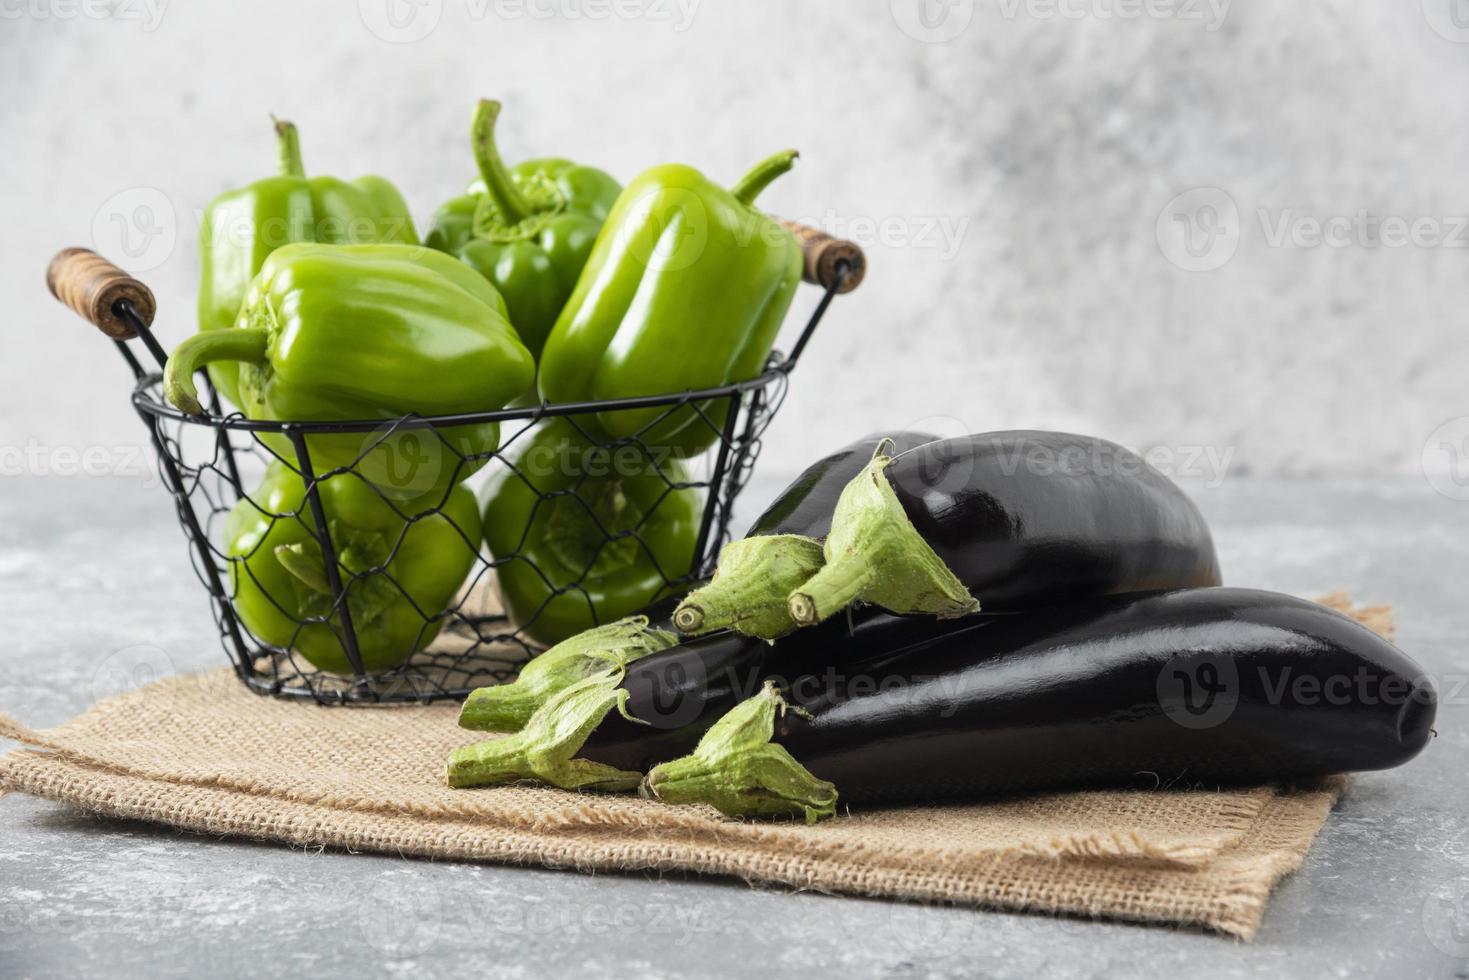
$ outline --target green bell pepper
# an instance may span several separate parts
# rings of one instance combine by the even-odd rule
[[[275,121],[280,153],[280,174],[219,196],[204,210],[200,232],[201,273],[198,302],[198,327],[202,331],[232,328],[253,279],[272,250],[293,242],[354,243],[395,242],[417,245],[418,237],[405,201],[393,185],[379,176],[365,176],[349,182],[331,177],[305,177],[297,132],[293,123]],[[209,375],[216,389],[231,402],[237,405],[237,364],[222,362],[209,365]]]
[[[407,497],[440,492],[471,474],[498,445],[498,424],[486,423],[435,429],[394,428],[392,422],[406,415],[430,416],[499,410],[534,384],[534,362],[506,318],[503,300],[485,279],[447,255],[419,246],[294,244],[277,249],[265,262],[244,302],[234,329],[195,334],[177,347],[163,374],[167,400],[185,412],[200,413],[192,375],[203,364],[238,360],[240,405],[249,419],[292,421],[383,420],[384,426],[373,432],[309,435],[306,440],[315,473],[350,467],[384,491]],[[267,448],[295,463],[294,449],[284,433],[260,433]]]
[[[479,509],[471,491],[457,486],[444,498],[393,502],[350,472],[317,482],[363,666],[368,672],[395,668],[438,635],[446,611],[476,560],[480,529]],[[318,669],[350,674],[340,607],[335,606],[314,521],[301,475],[279,461],[273,461],[259,489],[230,509],[224,529],[235,609],[244,625],[263,643],[297,651]]]
[[[547,336],[574,287],[605,219],[620,191],[618,182],[601,170],[558,158],[532,159],[507,169],[496,148],[493,129],[501,107],[497,101],[481,100],[471,127],[474,153],[481,177],[469,185],[466,193],[447,202],[436,213],[425,244],[456,256],[488,279],[503,294],[512,323],[529,349],[538,357]]]
[[[792,166],[797,153],[787,150],[764,161],[728,192],[686,165],[652,167],[628,185],[616,203],[594,247],[583,274],[548,338],[540,364],[540,393],[552,403],[684,392],[750,379],[760,374],[802,275],[802,253],[795,236],[751,206],[760,191]],[[637,435],[645,444],[671,447],[682,454],[697,453],[717,440],[728,401],[677,408],[652,408],[598,413],[596,421],[613,438]]]
[[[625,617],[667,593],[668,584],[689,574],[702,516],[698,489],[681,486],[688,478],[678,461],[670,458],[656,465],[637,447],[594,448],[566,419],[553,419],[536,432],[512,469],[505,470],[491,487],[484,512],[485,541],[498,563],[496,575],[506,610],[530,640],[549,646],[590,628]]]

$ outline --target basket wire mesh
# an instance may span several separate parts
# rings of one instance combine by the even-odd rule
[[[578,602],[595,623],[591,581],[608,561],[645,561],[657,570],[647,601],[679,594],[711,571],[719,550],[730,538],[735,501],[751,477],[767,428],[785,398],[791,372],[848,271],[839,266],[787,357],[775,351],[758,378],[699,391],[573,404],[546,404],[459,416],[349,422],[261,422],[225,412],[210,385],[207,416],[184,415],[163,400],[160,372],[147,370],[124,341],[116,344],[137,379],[131,401],[154,442],[162,482],[172,496],[196,575],[207,590],[223,646],[241,680],[258,693],[341,704],[460,699],[476,687],[507,679],[548,643],[537,621]],[[535,503],[514,547],[486,551],[478,523],[478,500],[470,521],[457,485],[474,471],[486,472],[491,490],[516,480]],[[537,469],[522,457],[551,425],[573,434],[582,472]],[[592,541],[581,560],[548,568],[536,556],[552,520],[571,521]],[[463,565],[463,584],[446,601],[401,573],[430,545],[437,565]],[[494,577],[512,574],[539,581],[546,603],[512,618],[497,599]],[[271,561],[284,539],[296,558],[322,574],[315,591],[284,589]],[[377,534],[347,534],[335,527],[326,500],[352,498],[377,521]],[[693,516],[692,546],[671,557],[653,533],[673,509]],[[360,438],[361,452],[352,464],[329,469],[313,467],[313,444]],[[493,452],[463,453],[454,437],[464,426],[499,424],[499,444]],[[603,503],[631,478],[640,481],[650,502],[619,519]],[[161,367],[167,357],[134,305],[122,299],[113,311],[132,328]],[[640,426],[630,434],[611,439],[598,419],[637,410]],[[676,429],[685,445],[708,446],[684,460],[671,455],[661,434]],[[401,485],[362,476],[370,457],[377,476],[384,461],[408,474]],[[262,481],[296,493],[262,493]],[[587,462],[603,458],[611,468],[597,473]]]

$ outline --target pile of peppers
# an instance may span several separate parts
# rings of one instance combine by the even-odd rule
[[[685,165],[654,165],[624,187],[602,170],[553,156],[506,165],[495,143],[500,103],[484,99],[476,107],[470,133],[476,179],[438,209],[421,240],[401,193],[383,177],[306,176],[297,128],[276,120],[280,173],[217,197],[202,215],[198,332],[175,349],[164,371],[164,396],[185,414],[239,411],[246,419],[275,422],[380,422],[373,431],[312,432],[297,444],[283,431],[256,434],[272,461],[259,486],[243,490],[224,527],[236,613],[257,639],[331,672],[382,671],[396,667],[435,638],[484,546],[507,610],[528,640],[547,646],[641,608],[687,576],[694,557],[703,502],[680,462],[718,441],[725,404],[595,412],[545,422],[524,437],[491,483],[482,508],[463,483],[503,448],[497,423],[424,424],[418,419],[492,412],[509,407],[675,393],[748,380],[762,370],[801,276],[802,252],[794,236],[754,207],[755,196],[794,164],[795,151],[776,153],[728,189]],[[220,402],[203,397],[196,382],[203,370]]]

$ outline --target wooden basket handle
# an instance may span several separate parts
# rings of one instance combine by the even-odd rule
[[[131,327],[116,314],[114,307],[121,299],[130,301],[146,325],[151,325],[156,313],[156,300],[148,287],[93,251],[73,246],[59,251],[48,265],[46,279],[49,290],[59,300],[114,340],[125,341],[137,336]],[[852,292],[865,276],[865,257],[860,247],[852,242],[835,238],[817,229],[792,221],[777,219],[781,225],[793,233],[801,245],[804,257],[803,279],[828,288],[835,279],[838,265],[845,262],[848,268],[839,293]]]
[[[818,229],[797,222],[776,218],[779,224],[794,234],[802,248],[804,256],[803,278],[808,282],[828,288],[835,281],[838,264],[845,262],[848,268],[838,293],[852,292],[861,282],[865,274],[865,256],[860,246],[850,241],[838,239]]]
[[[60,250],[48,265],[46,279],[50,292],[74,312],[90,322],[113,340],[124,341],[135,337],[136,333],[113,309],[120,300],[130,301],[145,325],[151,325],[156,312],[156,301],[148,287],[91,250],[74,247]]]

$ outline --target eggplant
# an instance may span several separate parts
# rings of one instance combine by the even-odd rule
[[[789,613],[796,625],[809,626],[856,602],[874,603],[896,613],[955,617],[979,610],[1020,610],[1089,597],[1221,584],[1219,566],[1209,529],[1197,507],[1177,485],[1130,450],[1099,438],[1052,432],[1020,430],[977,434],[929,443],[894,455],[879,453],[841,495],[824,546],[825,566],[789,596]]]
[[[746,536],[793,534],[821,540],[829,533],[836,504],[848,483],[867,467],[878,448],[885,444],[892,446],[894,452],[903,452],[940,440],[935,434],[906,430],[896,430],[869,434],[815,462],[782,491],[752,524]]]
[[[830,530],[833,513],[843,490],[870,462],[877,449],[886,443],[901,452],[935,441],[938,437],[928,433],[901,430],[870,434],[816,461],[787,486],[755,521],[744,539],[730,543],[722,550],[713,582],[684,599],[674,614],[674,626],[685,634],[699,634],[729,627],[771,640],[794,629],[787,610],[788,594],[817,571],[824,561],[821,543]]]
[[[898,652],[955,631],[956,623],[929,617],[900,617],[874,607],[863,607],[848,617],[835,618],[809,630],[797,631],[771,643],[730,631],[686,640],[683,644],[650,655],[629,665],[618,687],[627,692],[626,715],[611,713],[591,732],[577,754],[621,769],[644,772],[656,765],[692,751],[705,731],[730,710],[759,691],[763,682],[774,677],[820,677],[835,664]]]
[[[691,752],[708,729],[731,710],[757,692],[767,678],[789,673],[819,675],[830,663],[891,653],[954,631],[956,623],[931,617],[913,618],[894,616],[872,606],[797,632],[773,642],[727,630],[629,658],[608,657],[595,664],[583,660],[551,688],[539,683],[526,696],[501,695],[519,684],[487,688],[472,694],[461,716],[461,726],[516,734],[456,751],[450,761],[449,780],[455,786],[487,785],[533,779],[568,788],[633,789],[650,767]],[[515,724],[472,724],[465,721],[503,720],[510,711],[522,709],[533,693],[541,710]],[[572,764],[583,760],[596,764],[599,770]],[[586,781],[588,770],[598,775]]]
[[[840,672],[772,681],[709,729],[691,754],[652,768],[644,792],[668,803],[704,802],[734,816],[830,816],[839,800],[848,807],[976,799],[1020,793],[1102,787],[1204,787],[1308,779],[1345,771],[1384,769],[1402,764],[1422,750],[1431,734],[1437,700],[1433,685],[1414,662],[1373,631],[1322,605],[1256,589],[1211,588],[1082,601],[1065,608],[951,624],[950,632],[925,642],[861,659]],[[618,753],[608,766],[631,766],[637,759]]]

